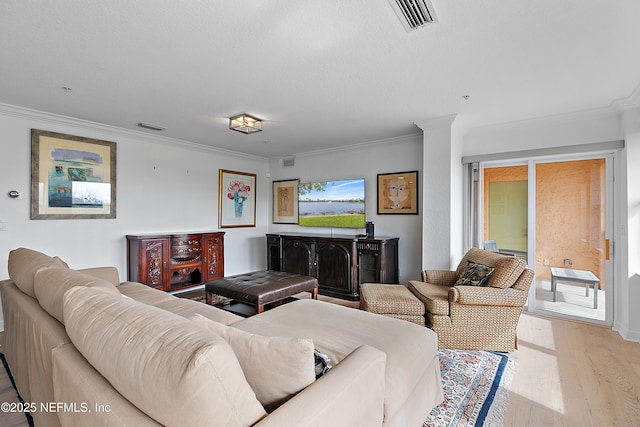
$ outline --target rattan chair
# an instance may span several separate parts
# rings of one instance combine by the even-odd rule
[[[472,247],[465,255],[455,271],[433,270],[426,270],[421,273],[421,281],[410,281],[408,288],[425,304],[427,325],[438,334],[439,348],[479,350],[491,350],[501,352],[509,352],[517,348],[516,327],[523,307],[527,300],[528,292],[535,273],[526,267],[525,260]],[[474,283],[468,280],[472,273],[479,268],[484,271],[485,275]],[[468,284],[461,285],[462,281]]]

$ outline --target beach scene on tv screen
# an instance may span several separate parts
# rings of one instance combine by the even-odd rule
[[[304,226],[349,228],[365,228],[365,180],[361,179],[322,181],[303,183],[299,184],[299,225]]]

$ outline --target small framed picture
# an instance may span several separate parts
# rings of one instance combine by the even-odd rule
[[[293,179],[291,180],[282,180],[273,182],[273,224],[298,224],[298,193],[299,179]]]
[[[219,202],[218,210],[219,228],[248,227],[255,227],[256,223],[256,174],[224,170],[219,170],[219,192],[218,196]]]
[[[409,171],[407,172],[402,172],[383,174],[377,174],[377,214],[418,214],[418,171]]]

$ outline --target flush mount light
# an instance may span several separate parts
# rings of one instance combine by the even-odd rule
[[[258,132],[263,130],[261,129],[262,120],[253,116],[246,114],[240,114],[229,119],[229,128],[233,130],[247,134]]]

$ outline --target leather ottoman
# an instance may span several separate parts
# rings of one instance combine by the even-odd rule
[[[311,292],[313,299],[317,299],[318,291],[318,283],[316,278],[293,273],[269,270],[263,270],[221,278],[204,284],[207,305],[212,303],[212,294],[220,295],[251,306],[260,314],[264,311],[265,305],[282,301],[296,294],[303,292]],[[246,312],[238,314],[251,314]]]

